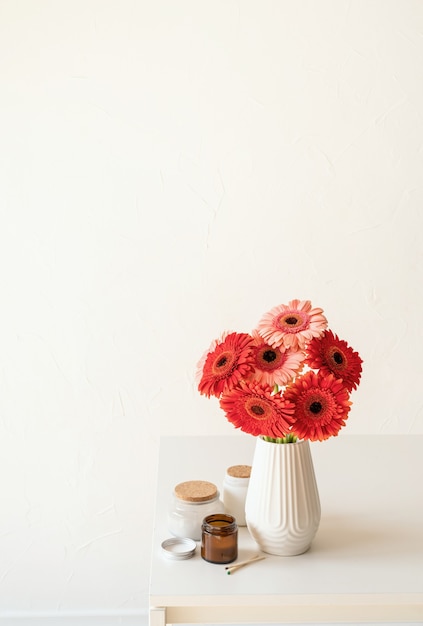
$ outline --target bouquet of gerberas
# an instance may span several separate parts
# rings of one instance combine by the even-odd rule
[[[251,333],[225,332],[219,339],[215,340],[204,354],[197,366],[198,391],[204,395],[217,397],[228,420],[236,427],[247,433],[281,443],[290,443],[299,439],[323,440],[336,435],[345,424],[351,406],[350,395],[360,382],[362,367],[362,358],[348,344],[327,328],[328,323],[321,308],[313,308],[310,301],[302,301],[295,299],[284,305],[277,306],[265,314]]]

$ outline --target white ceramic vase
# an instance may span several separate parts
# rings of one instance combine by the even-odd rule
[[[308,550],[319,526],[321,513],[319,496],[310,449],[308,440],[285,444],[268,442],[258,436],[254,455],[250,480],[246,500],[246,522],[249,531],[261,550],[267,553],[283,556],[292,556],[301,554]]]

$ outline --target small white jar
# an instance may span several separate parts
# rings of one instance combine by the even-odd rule
[[[225,477],[223,483],[223,501],[226,513],[232,515],[236,519],[238,526],[246,526],[245,511],[245,504],[251,471],[251,466],[247,465],[237,465],[227,468]]]
[[[202,527],[202,523],[205,517],[217,513],[224,513],[224,506],[222,502],[219,498],[219,492],[215,484],[206,481],[186,481],[175,486],[168,517],[168,529],[174,536],[182,538],[189,538],[195,541],[201,540]]]

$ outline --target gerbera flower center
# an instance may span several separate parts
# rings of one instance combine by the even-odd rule
[[[310,321],[308,316],[304,313],[300,311],[294,311],[296,312],[289,311],[279,317],[276,322],[278,328],[284,333],[292,334],[296,334],[300,333],[309,328]]]
[[[285,323],[286,323],[290,325],[294,325],[298,323],[298,319],[296,318],[297,317],[291,316],[285,319]]]
[[[262,345],[257,348],[255,355],[255,361],[256,369],[261,372],[274,372],[284,364],[285,358],[279,349],[266,345]]]
[[[264,360],[269,363],[274,362],[277,357],[276,352],[273,350],[266,350],[263,354],[263,360]]]
[[[272,407],[269,403],[265,398],[260,398],[256,396],[251,396],[246,398],[244,408],[252,418],[259,420],[265,420],[269,418],[272,412]]]
[[[323,407],[320,401],[313,401],[309,407],[310,412],[316,415],[320,413]]]
[[[224,351],[217,355],[213,365],[213,374],[220,377],[225,376],[235,367],[236,363],[236,359],[234,353],[228,351]]]
[[[333,358],[336,364],[341,365],[343,362],[343,356],[340,352],[336,351],[333,355]]]

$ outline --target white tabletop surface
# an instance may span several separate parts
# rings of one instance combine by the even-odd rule
[[[335,598],[365,596],[370,602],[397,602],[416,607],[403,615],[410,619],[420,617],[423,624],[423,435],[372,435],[368,436],[346,435],[310,444],[320,496],[322,513],[320,527],[309,551],[303,555],[292,557],[271,556],[228,577],[222,565],[210,564],[201,559],[199,545],[195,557],[186,561],[172,561],[163,556],[160,546],[162,541],[171,536],[167,528],[167,511],[173,488],[179,482],[190,480],[207,480],[215,483],[220,490],[227,466],[252,463],[256,439],[240,432],[232,436],[166,437],[161,438],[149,604],[157,606],[173,604],[201,603],[213,595],[217,602],[252,602],[264,598],[271,604],[274,599],[301,602],[301,598],[318,597],[331,601]],[[258,553],[257,547],[245,528],[240,528],[238,561]]]

